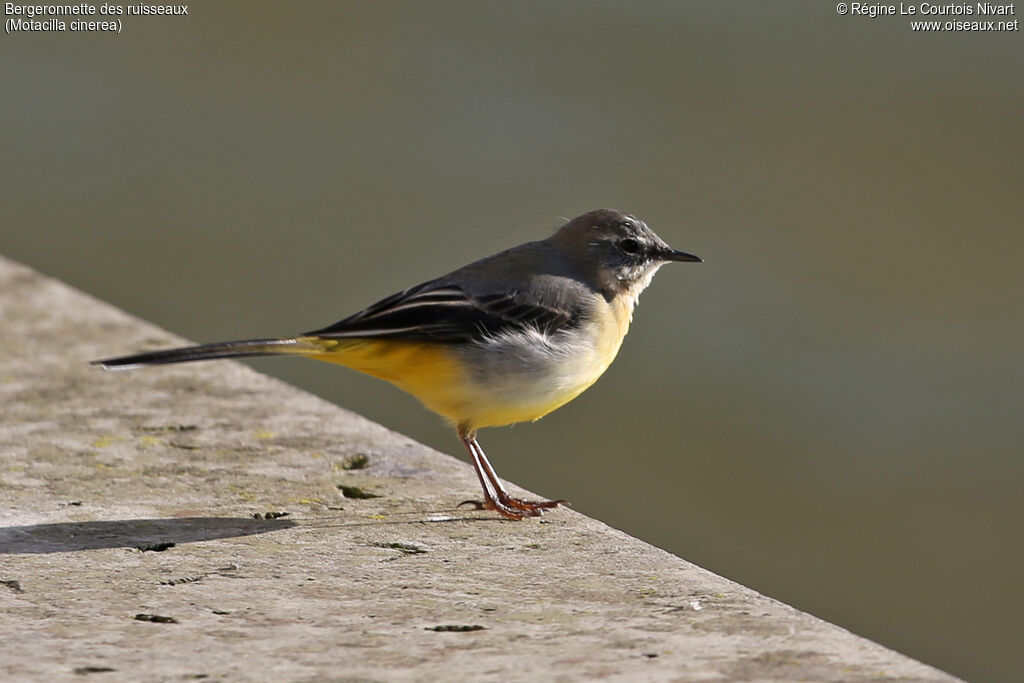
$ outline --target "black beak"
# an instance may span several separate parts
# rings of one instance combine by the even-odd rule
[[[658,254],[659,258],[665,261],[688,262],[703,262],[703,259],[695,255],[678,250],[668,249]]]

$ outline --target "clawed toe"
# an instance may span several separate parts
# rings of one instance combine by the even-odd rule
[[[515,497],[508,494],[476,439],[476,432],[465,425],[459,425],[458,434],[473,461],[474,468],[484,491],[484,501],[470,500],[464,501],[457,506],[471,505],[478,510],[495,510],[505,517],[515,520],[542,516],[546,510],[567,504],[566,500],[529,500]]]
[[[535,501],[531,500],[512,497],[511,496],[504,502],[516,508],[526,510],[541,510],[552,509],[562,505],[568,505],[567,501],[562,499],[556,500],[539,500]]]
[[[546,500],[534,501],[508,496],[500,496],[496,499],[490,499],[482,501],[473,499],[462,501],[455,507],[461,507],[467,505],[471,506],[476,510],[495,510],[508,519],[520,520],[530,517],[540,517],[549,509],[568,504],[566,500]]]

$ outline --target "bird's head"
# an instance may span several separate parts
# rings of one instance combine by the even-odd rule
[[[631,215],[610,209],[598,209],[574,218],[561,228],[549,239],[572,257],[583,270],[591,284],[599,286],[608,300],[623,293],[635,301],[660,267],[668,262],[701,262],[702,258],[672,248],[642,221]]]

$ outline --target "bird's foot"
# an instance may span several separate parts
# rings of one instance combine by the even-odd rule
[[[542,516],[546,510],[569,504],[564,500],[540,500],[534,501],[511,496],[501,491],[496,499],[487,496],[484,501],[470,500],[461,502],[458,506],[467,505],[472,505],[478,510],[495,510],[508,519],[520,520],[530,517]]]

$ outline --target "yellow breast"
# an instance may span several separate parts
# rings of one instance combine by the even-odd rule
[[[516,332],[474,344],[448,344],[368,339],[308,339],[323,350],[309,355],[313,358],[342,365],[389,382],[418,398],[426,407],[453,423],[473,429],[536,420],[575,398],[599,378],[615,358],[630,324],[634,301],[620,297],[611,305],[596,295],[589,314],[579,327],[553,335],[545,335],[539,332]]]
[[[596,296],[594,305],[585,322],[575,329],[549,336],[533,333],[510,339],[498,339],[483,348],[463,350],[464,366],[472,368],[462,389],[463,411],[454,421],[475,429],[537,420],[580,395],[602,375],[614,359],[628,330],[630,317],[628,309],[608,304]]]

